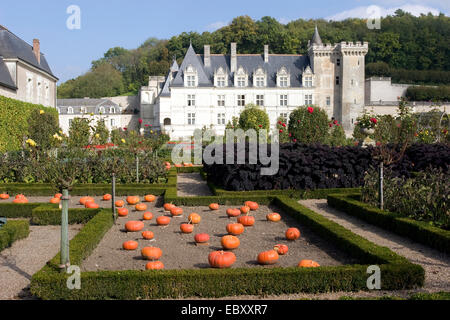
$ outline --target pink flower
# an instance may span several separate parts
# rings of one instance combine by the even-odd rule
[[[293,142],[296,143],[297,141],[297,139],[293,139]]]
[[[289,137],[292,137],[292,133],[289,133]]]
[[[308,111],[311,115],[314,111],[314,108],[310,107],[308,107]]]
[[[139,119],[139,123],[142,124],[143,123],[143,119]]]
[[[302,121],[298,120],[298,124],[299,123]]]

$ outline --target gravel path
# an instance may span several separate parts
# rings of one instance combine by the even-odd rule
[[[204,181],[199,173],[189,173],[187,174],[178,174],[178,180],[177,184],[178,194],[179,197],[185,197],[206,196],[213,196],[206,182]]]
[[[359,235],[381,246],[387,247],[398,254],[408,259],[413,263],[421,265],[425,271],[425,279],[424,290],[428,292],[450,291],[450,257],[444,253],[438,251],[377,227],[332,208],[327,204],[327,200],[305,200],[298,202],[303,205]]]
[[[51,259],[57,254],[60,248],[60,227],[56,226],[30,226],[30,235],[25,239],[17,241],[11,247],[0,252],[0,300],[23,299],[28,299],[32,298],[29,291],[29,286],[32,275],[39,270]],[[72,239],[78,232],[82,226],[78,225],[69,226],[69,238]]]

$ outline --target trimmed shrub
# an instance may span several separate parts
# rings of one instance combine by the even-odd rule
[[[61,225],[61,209],[45,205],[36,208],[32,210],[32,216],[31,223],[35,225]],[[77,224],[84,224],[91,220],[93,217],[99,213],[100,209],[84,209],[86,208],[74,209],[70,208],[68,211],[68,222],[70,225]]]
[[[309,106],[307,107],[300,107],[298,108],[290,114],[289,125],[289,131],[292,135],[293,142],[296,142],[308,144],[319,143],[325,143],[328,137],[329,125],[329,120],[326,111],[314,106]]]
[[[245,131],[251,129],[252,129],[258,132],[261,128],[262,129],[268,130],[270,126],[269,116],[263,109],[253,104],[248,104],[245,108],[240,114],[239,123],[239,127]]]
[[[446,102],[450,101],[450,86],[440,86],[436,87],[424,86],[412,86],[407,89],[406,96],[409,100],[414,101],[429,101],[442,102]]]
[[[4,249],[11,246],[13,242],[17,240],[26,238],[29,234],[29,222],[25,220],[17,220],[13,221],[9,220],[0,230],[0,253]]]

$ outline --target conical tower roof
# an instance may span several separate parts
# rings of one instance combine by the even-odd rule
[[[315,32],[312,39],[311,44],[312,45],[323,45],[318,29],[316,24],[315,28]]]

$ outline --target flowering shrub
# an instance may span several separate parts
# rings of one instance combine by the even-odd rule
[[[317,107],[310,106],[308,107],[300,107],[291,113],[288,126],[289,132],[292,136],[291,138],[297,142],[309,144],[316,143],[325,143],[328,137],[329,129],[329,121],[327,113],[323,110]]]
[[[245,108],[240,114],[239,123],[239,127],[245,131],[252,129],[258,131],[262,129],[268,130],[270,127],[269,117],[265,111],[259,107],[255,105],[249,104]]]
[[[292,135],[288,130],[287,119],[286,119],[283,117],[279,117],[277,121],[277,129],[279,133],[279,139],[280,143],[287,143],[292,141]]]

